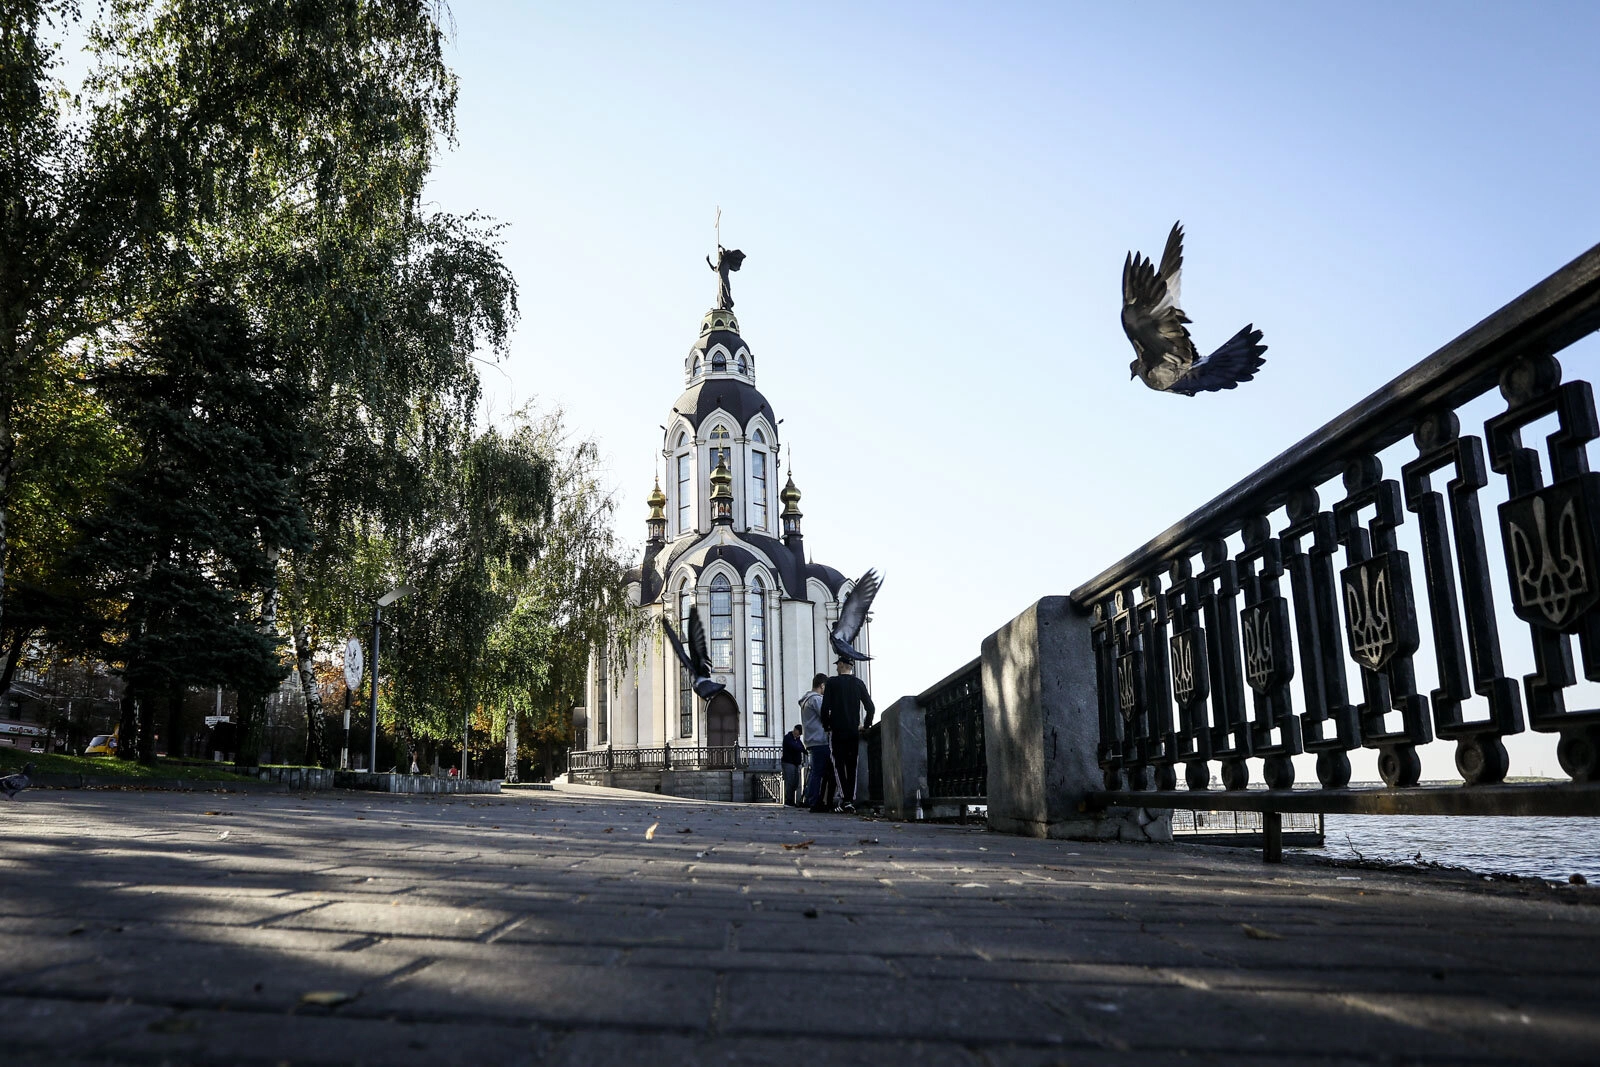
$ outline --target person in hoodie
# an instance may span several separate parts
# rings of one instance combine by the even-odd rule
[[[812,691],[800,700],[802,739],[808,756],[804,804],[813,812],[827,811],[832,808],[833,778],[828,738],[821,721],[822,695],[827,676],[820,673],[814,676]]]

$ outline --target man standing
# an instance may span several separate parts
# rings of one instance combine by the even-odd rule
[[[843,789],[842,804],[846,812],[854,812],[853,800],[855,796],[860,733],[861,729],[870,725],[875,708],[866,686],[854,674],[854,661],[841,654],[836,664],[838,672],[834,677],[826,679],[822,695],[821,717],[824,728],[830,732],[833,762]],[[867,713],[864,722],[861,714],[863,707]]]
[[[788,806],[796,806],[799,802],[798,797],[801,765],[805,757],[805,750],[802,740],[802,726],[797,723],[792,732],[783,736],[782,770],[784,784],[783,803]]]
[[[826,732],[822,724],[822,693],[828,676],[819,673],[814,676],[812,690],[800,700],[803,735],[803,743],[808,755],[804,804],[813,812],[823,812],[831,808],[832,781],[831,756]]]

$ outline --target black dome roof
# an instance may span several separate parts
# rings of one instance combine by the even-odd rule
[[[687,418],[694,429],[698,430],[705,418],[719,408],[729,413],[741,428],[747,428],[751,420],[758,414],[764,414],[771,425],[776,426],[776,419],[770,403],[752,384],[734,377],[717,377],[699,381],[688,388],[673,405],[673,410]]]

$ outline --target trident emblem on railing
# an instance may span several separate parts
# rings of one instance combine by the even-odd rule
[[[1252,687],[1259,691],[1267,689],[1272,677],[1272,666],[1273,648],[1271,628],[1265,612],[1256,610],[1246,610],[1241,616],[1246,672],[1246,676]]]
[[[1244,652],[1246,678],[1253,689],[1265,695],[1292,677],[1293,665],[1288,646],[1287,602],[1280,596],[1243,609],[1240,615]]]
[[[1140,667],[1138,652],[1128,652],[1117,659],[1117,674],[1119,707],[1124,718],[1132,721],[1139,708],[1138,674]]]
[[[1359,568],[1359,583],[1347,580],[1345,586],[1347,616],[1352,652],[1358,661],[1372,669],[1379,669],[1388,658],[1388,651],[1394,643],[1387,571],[1380,569],[1374,577],[1370,568]]]
[[[1195,649],[1191,636],[1186,632],[1175,634],[1171,641],[1171,657],[1174,694],[1180,704],[1187,705],[1193,696],[1195,688],[1194,657]]]
[[[1360,665],[1372,670],[1381,670],[1398,654],[1415,652],[1418,640],[1409,582],[1409,572],[1405,552],[1394,550],[1349,566],[1340,573],[1344,596],[1346,629],[1352,655]]]
[[[1591,474],[1563,481],[1538,492],[1524,495],[1500,507],[1515,610],[1524,621],[1552,629],[1567,630],[1596,600],[1591,561],[1593,534],[1584,490],[1595,491],[1600,475]]]

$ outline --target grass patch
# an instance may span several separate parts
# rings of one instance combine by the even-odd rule
[[[234,773],[231,764],[212,764],[159,760],[150,766],[111,757],[91,757],[27,752],[21,749],[0,746],[0,773],[13,773],[31,761],[39,774],[77,774],[127,778],[132,780],[181,778],[191,780],[230,781],[251,780],[246,776]]]

